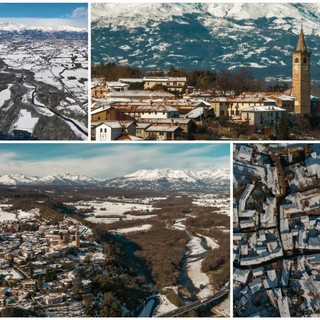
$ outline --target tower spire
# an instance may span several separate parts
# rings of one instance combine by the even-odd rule
[[[303,52],[308,51],[304,36],[303,27],[303,25],[301,25],[301,28],[298,41],[297,48],[296,46],[296,51],[298,51]]]

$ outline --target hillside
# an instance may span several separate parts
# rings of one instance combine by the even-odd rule
[[[308,46],[313,53],[312,59],[313,69],[312,77],[320,81],[320,72],[316,66],[319,60],[320,52],[318,45],[320,38],[320,4],[316,3],[301,4],[295,3],[283,3],[279,4],[269,3],[227,3],[223,4],[211,3],[157,3],[149,4],[93,4],[92,9],[92,62],[116,62],[141,67],[148,70],[155,69],[168,69],[172,67],[184,68],[188,70],[195,69],[210,69],[217,70],[244,67],[250,68],[256,76],[289,80],[291,76],[291,54],[296,45],[300,28],[302,22]]]

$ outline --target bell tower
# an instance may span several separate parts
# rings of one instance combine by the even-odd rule
[[[294,112],[300,114],[310,114],[311,110],[310,102],[311,86],[310,77],[311,53],[308,49],[304,37],[303,28],[301,28],[297,46],[295,51],[293,52],[292,73],[292,94],[295,99],[294,108]]]

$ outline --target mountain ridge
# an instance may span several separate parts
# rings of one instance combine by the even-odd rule
[[[161,69],[166,70],[172,67],[188,69],[212,69],[216,70],[246,67],[250,69],[258,76],[290,81],[291,73],[291,54],[296,46],[302,20],[308,48],[313,51],[312,62],[314,79],[320,80],[320,72],[316,66],[320,56],[318,45],[320,41],[320,3],[278,3],[226,3],[222,4],[214,3],[187,3],[179,4],[175,3],[108,4],[102,4],[92,5],[92,56],[93,62],[115,62],[143,68],[147,70]]]
[[[51,26],[44,26],[38,25],[40,26],[17,23],[3,22],[4,23],[0,23],[0,31],[6,31],[11,32],[16,31],[35,30],[45,32],[86,32],[88,31],[84,28],[75,27],[69,26],[59,26],[55,27]]]
[[[185,191],[188,190],[204,190],[210,188],[229,189],[229,177],[230,171],[226,168],[197,171],[182,169],[159,169],[139,170],[129,174],[111,179],[105,179],[91,178],[84,175],[61,174],[55,175],[50,175],[42,177],[36,176],[27,176],[20,174],[14,174],[0,175],[0,185],[10,186],[34,186],[38,185],[57,186],[88,186],[107,187],[125,189],[140,189],[167,190]]]

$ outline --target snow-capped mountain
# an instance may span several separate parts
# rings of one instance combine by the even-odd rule
[[[142,190],[167,191],[202,191],[211,192],[217,190],[229,191],[229,170],[223,168],[201,171],[165,169],[139,170],[130,174],[120,177],[108,180],[100,179],[95,179],[82,175],[63,174],[55,175],[49,175],[44,177],[32,176],[27,176],[20,174],[10,174],[0,176],[0,185],[21,185],[76,186],[89,186],[117,188],[123,189]]]
[[[3,22],[5,23],[0,23],[0,30],[3,31],[18,31],[35,30],[45,32],[57,32],[61,31],[66,32],[86,32],[86,28],[80,28],[69,26],[60,26],[56,27],[46,26],[35,26],[22,24]]]
[[[0,35],[2,38],[13,37],[18,37],[20,36],[37,38],[38,39],[50,37],[57,38],[84,39],[88,38],[87,37],[87,30],[84,28],[80,28],[69,26],[60,26],[56,27],[46,26],[37,26],[14,23],[5,22],[0,24]]]
[[[10,174],[8,175],[4,175],[0,176],[0,185],[67,185],[72,186],[93,185],[100,183],[100,180],[96,179],[93,179],[83,175],[59,174],[61,175],[50,175],[43,177],[31,176],[27,176],[20,174]]]
[[[113,61],[143,67],[147,69],[167,69],[171,67],[179,67],[187,69],[232,69],[238,67],[248,67],[260,77],[291,78],[291,54],[297,43],[299,31],[302,21],[308,47],[313,52],[312,59],[314,67],[312,73],[314,79],[320,79],[320,71],[315,66],[319,63],[320,53],[318,46],[320,39],[320,3],[169,3],[133,3],[111,4],[101,3],[92,5],[92,58],[94,62],[99,62]]]
[[[107,182],[106,186],[110,187],[126,189],[152,190],[159,191],[199,191],[204,190],[211,191],[218,188],[221,189],[229,190],[229,169],[217,169],[201,171],[167,169],[154,169],[152,170],[140,170],[122,177],[113,179]]]

